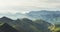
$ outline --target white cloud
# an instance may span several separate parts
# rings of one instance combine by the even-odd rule
[[[60,9],[60,0],[0,0],[0,13],[5,13],[3,14],[8,13],[13,13],[11,14],[18,13],[23,13],[27,12],[28,13],[30,11],[43,9]]]

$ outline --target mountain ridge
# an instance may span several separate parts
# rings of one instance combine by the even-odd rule
[[[60,21],[59,18],[60,20],[60,11],[32,11],[34,12],[27,13],[27,17],[28,16],[32,18],[38,19],[42,19],[49,22],[53,23],[58,22]]]
[[[44,31],[49,32],[50,32],[52,31],[47,28],[52,25],[51,23],[41,20],[39,20],[33,21],[27,18],[21,19],[19,19],[12,21],[8,18],[4,17],[3,16],[0,20],[0,22],[3,22],[8,24],[13,27],[19,31],[24,32],[46,32]]]

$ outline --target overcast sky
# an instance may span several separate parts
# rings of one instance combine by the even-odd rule
[[[0,14],[13,13],[11,14],[18,13],[28,13],[30,11],[37,11],[41,9],[48,9],[55,10],[59,10],[60,8],[60,0],[0,0]]]

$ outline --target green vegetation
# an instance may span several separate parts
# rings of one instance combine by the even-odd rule
[[[60,24],[57,24],[56,26],[55,24],[55,28],[53,32],[60,32]]]
[[[0,22],[0,26],[1,26],[5,23]]]
[[[50,26],[49,29],[53,32],[60,32],[60,24],[56,24],[58,25]]]

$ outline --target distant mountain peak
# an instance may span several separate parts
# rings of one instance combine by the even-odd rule
[[[0,18],[0,21],[7,23],[6,22],[8,23],[13,21],[15,21],[9,18],[4,16],[5,17]]]
[[[13,20],[9,18],[4,16],[5,17],[1,17],[0,19],[6,19]]]
[[[22,21],[20,19],[16,19],[18,20],[14,20],[17,21]]]
[[[9,18],[5,16],[4,16],[1,18]]]
[[[33,21],[27,18],[23,18],[22,20],[27,21]]]

